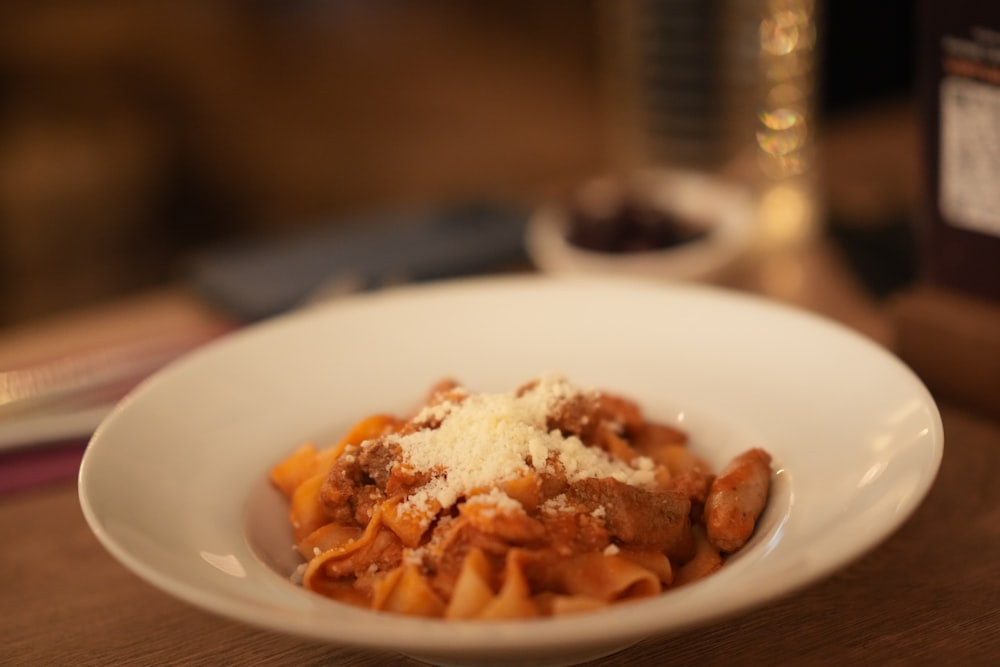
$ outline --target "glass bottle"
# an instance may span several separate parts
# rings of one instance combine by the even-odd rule
[[[920,252],[926,278],[935,285],[986,298],[1000,299],[1000,3],[975,0],[922,0],[920,16],[920,90],[924,144],[924,200],[920,208]]]

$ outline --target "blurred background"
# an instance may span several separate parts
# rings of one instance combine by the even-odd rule
[[[591,0],[506,1],[286,0],[8,0],[0,5],[0,326],[16,323],[175,281],[191,253],[243,239],[273,239],[316,227],[347,225],[373,212],[447,206],[456,202],[498,201],[529,208],[624,160],[609,99],[609,44],[621,35],[606,3]],[[819,169],[842,170],[853,147],[867,140],[852,130],[851,119],[861,111],[888,109],[886,123],[874,131],[900,134],[903,153],[885,155],[878,164],[854,165],[835,182],[838,192],[823,191],[822,221],[850,231],[852,220],[871,218],[896,224],[913,205],[916,155],[907,141],[916,130],[912,106],[915,29],[913,1],[833,0],[803,5],[814,15],[813,89],[807,90]],[[714,12],[753,13],[763,0],[669,1],[662,6],[694,14],[687,35]],[[708,168],[725,168],[732,155],[718,155]],[[689,57],[700,63],[717,56],[708,52]]]

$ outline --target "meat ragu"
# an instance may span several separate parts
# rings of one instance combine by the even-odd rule
[[[689,448],[687,434],[674,426],[649,420],[636,403],[617,394],[580,389],[561,376],[547,374],[505,394],[471,393],[453,381],[438,382],[418,410],[405,418],[379,414],[362,420],[337,444],[322,450],[307,443],[271,470],[271,481],[288,497],[295,544],[305,561],[297,574],[305,588],[338,600],[383,611],[455,619],[518,618],[576,613],[661,593],[712,574],[749,540],[768,499],[771,476],[770,455],[754,448],[733,459],[719,476]]]

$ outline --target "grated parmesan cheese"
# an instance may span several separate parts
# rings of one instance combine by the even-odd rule
[[[486,505],[494,508],[499,511],[510,512],[522,511],[523,507],[520,502],[514,499],[499,489],[494,488],[486,493],[479,493],[470,497],[465,501],[467,505]]]
[[[301,585],[303,581],[305,572],[308,566],[308,563],[304,562],[297,565],[297,566],[289,576],[289,580],[293,583],[297,585]]]
[[[552,456],[560,463],[570,482],[588,478],[612,478],[631,485],[646,485],[653,482],[653,462],[645,457],[635,460],[635,467],[611,456],[601,449],[587,446],[576,436],[566,437],[556,430],[546,430],[547,417],[564,401],[583,392],[559,375],[545,375],[525,392],[468,394],[460,403],[444,402],[426,409],[417,416],[416,421],[432,418],[441,422],[438,428],[388,436],[388,440],[401,448],[403,463],[416,471],[432,473],[431,480],[408,497],[400,509],[420,514],[435,500],[443,508],[450,508],[461,498],[474,491],[487,489],[535,470],[543,472]]]
[[[555,514],[555,513],[571,511],[573,508],[568,502],[566,495],[562,493],[548,499],[541,505],[541,509],[545,512]]]
[[[452,401],[447,400],[423,407],[419,413],[412,420],[418,423],[438,422],[444,419],[456,408],[458,404]]]

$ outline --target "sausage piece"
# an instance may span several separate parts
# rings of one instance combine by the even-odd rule
[[[748,541],[767,500],[771,478],[771,456],[763,450],[756,448],[742,453],[733,459],[713,482],[705,503],[704,520],[709,541],[722,552],[729,553],[737,551]]]

